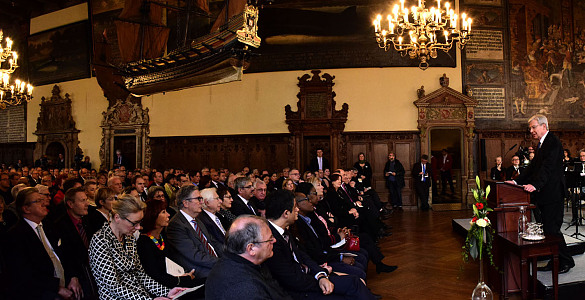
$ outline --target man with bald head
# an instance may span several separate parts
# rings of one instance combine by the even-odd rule
[[[224,255],[213,267],[206,282],[206,299],[291,299],[272,277],[270,273],[262,263],[273,255],[272,249],[275,239],[265,219],[250,215],[240,215],[232,224],[226,235],[226,246]]]

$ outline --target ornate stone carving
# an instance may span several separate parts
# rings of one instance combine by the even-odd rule
[[[130,96],[126,99],[119,99],[102,114],[103,118],[101,123],[102,131],[102,141],[100,149],[101,168],[106,169],[112,168],[113,164],[112,158],[114,154],[113,144],[116,134],[116,130],[131,130],[136,137],[137,152],[136,155],[136,168],[149,167],[152,157],[152,151],[150,147],[149,128],[149,108],[143,109],[139,98]]]
[[[65,167],[72,167],[74,155],[83,153],[79,147],[78,133],[80,132],[76,127],[72,114],[72,102],[68,93],[62,98],[59,86],[54,85],[50,99],[42,96],[40,105],[41,109],[37,121],[37,128],[34,134],[38,136],[33,157],[35,160],[46,154],[47,147],[52,143],[59,143],[63,148],[63,155],[65,159]],[[52,153],[53,157],[48,157],[56,162],[58,153]]]

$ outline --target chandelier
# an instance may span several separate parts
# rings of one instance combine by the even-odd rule
[[[408,55],[411,59],[420,59],[419,68],[426,70],[429,66],[428,61],[432,58],[436,58],[438,49],[447,52],[451,49],[453,42],[457,42],[461,50],[469,40],[471,29],[472,20],[462,13],[460,21],[448,2],[441,8],[441,0],[437,0],[437,7],[425,8],[425,0],[418,0],[418,6],[405,7],[405,0],[400,0],[400,5],[395,4],[391,14],[387,15],[386,20],[382,23],[382,15],[378,15],[374,21],[375,36],[379,47],[387,51],[392,47],[404,57]]]
[[[8,37],[5,38],[5,46],[2,45],[3,37],[3,32],[0,28],[0,108],[4,109],[8,106],[13,106],[22,104],[24,101],[29,102],[32,98],[33,85],[17,79],[12,84],[10,76],[18,67],[17,61],[18,59],[18,55],[16,51],[12,51],[12,47],[13,41]]]

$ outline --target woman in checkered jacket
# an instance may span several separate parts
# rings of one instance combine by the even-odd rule
[[[98,286],[99,297],[103,300],[116,299],[133,300],[152,299],[154,295],[160,299],[167,299],[181,292],[184,288],[175,288],[171,290],[160,284],[147,275],[144,271],[136,251],[136,243],[133,234],[140,226],[143,216],[144,203],[130,195],[124,195],[112,207],[113,218],[94,234],[90,244],[89,253],[90,265]]]

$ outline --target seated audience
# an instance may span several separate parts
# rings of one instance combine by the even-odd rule
[[[87,196],[83,187],[70,188],[65,194],[64,202],[66,206],[66,214],[62,216],[56,221],[56,225],[61,243],[57,246],[68,259],[69,265],[65,265],[65,269],[70,271],[71,275],[77,278],[82,288],[83,299],[97,299],[97,287],[90,270],[88,254],[89,240],[87,218],[89,204]]]
[[[8,275],[7,292],[8,299],[19,299],[23,298],[34,299],[54,299],[59,297],[67,299],[81,294],[81,288],[77,279],[64,269],[67,264],[68,257],[58,250],[58,237],[48,224],[42,223],[48,212],[48,202],[45,196],[39,194],[36,188],[27,188],[19,192],[15,201],[16,208],[21,218],[17,224],[6,234],[5,245],[11,245],[7,247],[3,246],[3,252],[5,259],[6,271]]]
[[[286,294],[267,269],[263,262],[273,255],[272,249],[275,239],[265,219],[250,215],[242,215],[236,219],[226,235],[226,250],[223,257],[216,263],[210,273],[206,283],[206,299],[238,300],[243,299],[250,300],[271,299],[288,300],[293,298]]]
[[[205,227],[212,236],[219,242],[223,243],[225,239],[225,235],[226,231],[216,213],[219,212],[221,205],[221,201],[217,193],[215,188],[207,188],[200,191],[201,197],[203,198],[202,205],[202,211],[197,217]]]
[[[169,215],[166,209],[166,202],[159,200],[146,201],[146,208],[144,211],[144,217],[142,223],[142,233],[137,242],[137,251],[146,274],[158,282],[169,288],[180,286],[185,287],[193,287],[204,283],[204,279],[195,279],[194,270],[191,270],[181,276],[174,276],[167,273],[166,260],[169,251],[166,242],[164,231],[169,222]]]
[[[222,200],[220,210],[216,214],[219,218],[224,228],[229,228],[236,217],[230,210],[232,203],[233,199],[231,194],[228,189],[223,188],[217,191],[218,195]]]
[[[232,195],[233,199],[231,210],[232,213],[237,216],[244,214],[258,215],[258,208],[253,206],[255,205],[250,201],[253,195],[254,189],[253,182],[247,177],[239,177],[235,179],[235,190],[237,190],[237,195]]]
[[[195,270],[195,275],[199,278],[207,277],[211,269],[223,252],[223,243],[215,240],[209,233],[203,224],[196,218],[202,212],[201,203],[203,199],[195,186],[189,185],[180,188],[176,194],[179,211],[170,221],[167,232],[169,247],[169,257],[174,261],[180,265],[186,270]]]
[[[351,275],[345,275],[341,276],[333,273],[330,267],[320,266],[305,253],[299,249],[295,240],[286,229],[298,219],[298,208],[295,203],[293,194],[287,191],[275,191],[268,196],[267,201],[266,214],[272,234],[277,239],[273,246],[273,256],[266,261],[267,266],[274,277],[285,290],[295,299],[329,299],[328,295],[333,294],[332,298],[351,299],[374,299],[374,297],[358,277]]]
[[[91,269],[96,280],[100,299],[152,299],[151,295],[170,298],[182,291],[181,287],[170,290],[147,275],[144,271],[136,251],[136,242],[133,236],[134,232],[139,229],[143,218],[143,210],[146,204],[128,194],[119,198],[112,208],[113,217],[111,222],[103,226],[92,238],[89,250],[89,256]]]
[[[105,222],[109,223],[111,220],[112,204],[116,201],[115,197],[115,193],[110,188],[104,187],[97,190],[95,199],[96,209],[94,210],[88,210],[88,215],[87,219],[88,223],[88,236],[90,240],[94,233],[103,227]]]

